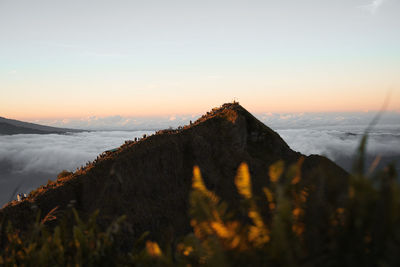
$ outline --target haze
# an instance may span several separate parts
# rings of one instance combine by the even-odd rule
[[[400,108],[400,30],[400,1],[393,0],[287,1],[175,1],[22,1],[0,0],[0,116],[22,120],[80,118],[95,116],[165,116],[171,114],[201,114],[213,107],[235,98],[251,112],[333,112],[378,110],[388,90],[392,90],[389,110],[398,112]]]

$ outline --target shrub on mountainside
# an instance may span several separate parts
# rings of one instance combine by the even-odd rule
[[[65,170],[61,171],[57,176],[57,179],[61,179],[69,176],[73,174],[72,172]]]

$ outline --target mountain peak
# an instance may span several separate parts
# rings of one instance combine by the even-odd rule
[[[204,121],[205,120],[212,118],[216,116],[221,116],[227,119],[233,123],[236,119],[239,112],[247,111],[237,102],[232,102],[234,103],[226,103],[222,105],[219,107],[214,108],[209,112],[208,112],[198,119],[195,123],[200,123]]]
[[[90,214],[96,209],[100,210],[99,224],[105,225],[118,215],[126,214],[128,222],[135,231],[131,234],[135,236],[149,230],[156,239],[162,238],[163,234],[160,229],[169,229],[174,236],[180,236],[190,231],[188,212],[188,201],[191,188],[193,166],[199,166],[206,185],[224,200],[233,205],[238,205],[240,200],[234,182],[237,168],[243,161],[248,164],[251,174],[254,194],[263,197],[262,188],[269,183],[269,166],[282,159],[288,166],[304,158],[301,175],[307,183],[318,184],[323,172],[325,181],[322,190],[330,195],[341,196],[343,185],[347,180],[347,173],[328,159],[320,156],[305,156],[292,150],[277,133],[262,123],[237,103],[229,103],[213,109],[189,125],[172,130],[162,130],[153,135],[145,137],[138,141],[127,142],[116,150],[103,153],[93,162],[81,169],[46,185],[33,192],[23,201],[10,203],[0,210],[0,219],[5,218],[12,220],[14,224],[21,228],[27,227],[26,222],[35,215],[30,207],[38,206],[44,215],[57,206],[62,212],[72,201],[83,216]]]

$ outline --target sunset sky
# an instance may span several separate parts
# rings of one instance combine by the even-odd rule
[[[227,1],[156,0],[64,1],[0,0],[0,116],[24,120],[51,118],[77,118],[91,116],[145,116],[202,113],[213,107],[236,99],[251,112],[333,112],[378,110],[388,92],[392,91],[389,110],[400,112],[400,1],[396,0],[290,0],[269,1],[265,0]]]

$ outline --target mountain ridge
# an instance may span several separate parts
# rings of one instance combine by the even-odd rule
[[[240,197],[235,188],[233,180],[240,163],[245,162],[249,165],[255,196],[263,197],[262,187],[269,183],[268,166],[280,160],[284,160],[287,166],[303,161],[301,169],[304,183],[315,189],[315,205],[328,205],[342,201],[347,193],[342,190],[347,182],[348,174],[329,159],[317,155],[305,156],[298,152],[293,151],[279,135],[262,123],[237,103],[231,103],[212,110],[190,125],[173,130],[164,130],[135,142],[127,142],[116,151],[103,153],[93,162],[81,169],[46,185],[31,193],[28,198],[20,202],[13,201],[5,205],[0,211],[0,218],[10,219],[20,230],[28,227],[26,221],[34,218],[32,207],[38,207],[44,215],[57,206],[62,213],[72,202],[82,216],[87,216],[96,210],[100,209],[99,224],[106,225],[118,216],[125,214],[132,230],[126,238],[137,236],[148,230],[155,239],[165,239],[169,236],[178,237],[191,231],[188,213],[188,198],[191,187],[192,170],[195,165],[200,167],[206,186],[231,205],[235,206],[240,203]]]
[[[77,132],[81,132],[85,130],[83,130],[64,128],[53,127],[32,123],[11,119],[8,119],[0,116],[0,135],[26,134],[47,134],[58,133]]]

